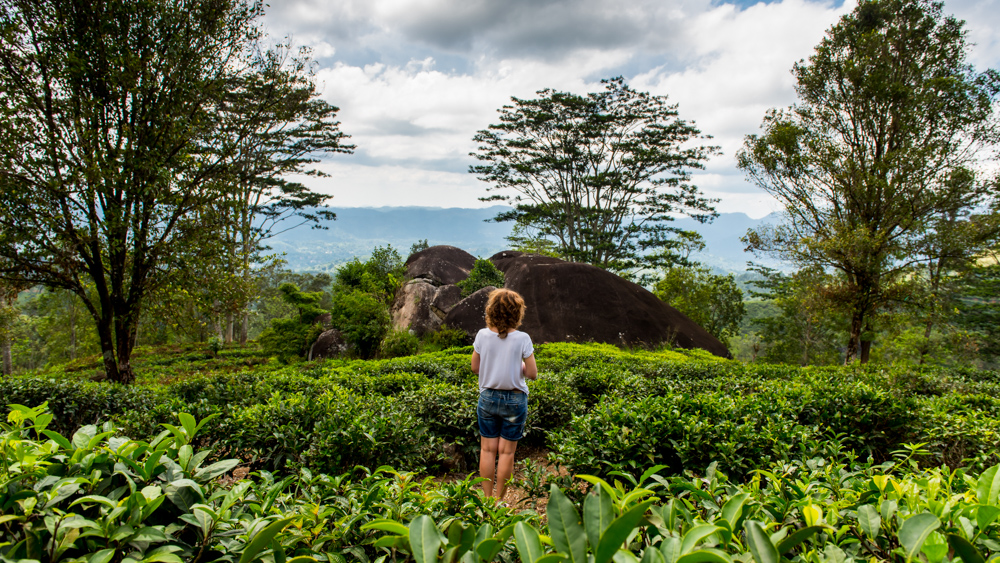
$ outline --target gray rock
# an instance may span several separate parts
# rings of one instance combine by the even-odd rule
[[[426,279],[437,286],[454,284],[467,278],[475,263],[476,258],[467,252],[454,246],[442,245],[436,245],[413,254],[407,260],[405,265],[407,277],[415,279],[420,278]]]
[[[443,321],[449,312],[462,300],[461,288],[455,285],[444,285],[438,288],[431,303],[431,311]]]
[[[413,334],[420,336],[436,330],[440,327],[441,319],[432,312],[431,306],[438,289],[429,281],[419,278],[410,281],[403,285],[397,292],[391,310],[391,314],[393,325],[396,330],[410,330]]]
[[[486,326],[485,321],[485,309],[490,293],[497,288],[491,286],[487,286],[473,293],[464,299],[451,309],[444,321],[449,327],[464,330],[470,337],[474,338],[477,332]]]
[[[310,349],[308,359],[310,361],[318,359],[339,357],[344,355],[350,350],[351,346],[344,339],[339,330],[331,329],[321,333]]]

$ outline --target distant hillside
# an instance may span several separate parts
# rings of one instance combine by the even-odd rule
[[[512,224],[486,222],[506,207],[496,206],[487,208],[385,207],[377,208],[334,208],[338,220],[322,224],[328,229],[296,228],[278,236],[269,243],[275,252],[284,253],[290,269],[297,271],[329,271],[355,257],[367,257],[376,246],[392,245],[405,257],[411,245],[419,240],[427,239],[430,245],[445,244],[460,247],[474,255],[485,257],[510,247],[504,239],[511,233]],[[742,272],[750,256],[744,253],[739,239],[747,230],[768,221],[768,217],[754,220],[742,213],[724,213],[711,224],[702,225],[691,219],[678,219],[675,226],[700,232],[707,242],[706,251],[695,258],[711,267],[726,271]]]

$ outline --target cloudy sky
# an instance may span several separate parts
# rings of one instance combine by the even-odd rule
[[[766,109],[791,105],[795,100],[790,69],[795,61],[808,57],[827,29],[854,6],[854,0],[825,1],[789,0],[768,3],[740,0],[733,3],[708,0],[271,0],[264,26],[272,37],[289,37],[296,46],[311,46],[324,99],[341,108],[342,128],[358,147],[354,155],[336,155],[320,165],[331,177],[307,180],[314,190],[332,194],[334,207],[423,205],[449,207],[478,207],[486,186],[469,173],[474,133],[496,121],[497,110],[513,97],[529,98],[544,87],[583,94],[600,90],[600,79],[621,75],[636,89],[669,96],[683,119],[692,120],[723,149],[694,180],[707,195],[721,199],[716,208],[722,212],[741,211],[758,218],[776,209],[768,196],[744,180],[734,161],[744,135],[756,132]],[[944,11],[966,20],[973,47],[970,61],[979,69],[1000,68],[1000,0],[948,0]]]

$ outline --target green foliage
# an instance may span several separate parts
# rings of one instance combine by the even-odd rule
[[[382,302],[387,303],[391,302],[397,289],[401,286],[405,271],[402,259],[398,252],[389,245],[383,247],[376,247],[367,261],[362,262],[357,258],[340,267],[336,273],[334,291],[339,292],[356,290],[368,293]]]
[[[737,287],[733,274],[723,275],[712,274],[706,267],[674,267],[665,270],[663,276],[654,286],[654,292],[658,298],[679,310],[711,334],[723,342],[737,333],[745,310],[742,291]]]
[[[512,98],[512,103],[500,109],[500,122],[476,133],[477,152],[471,153],[482,163],[469,168],[479,179],[492,185],[487,190],[501,192],[482,199],[509,203],[513,209],[497,214],[496,221],[514,221],[522,229],[534,230],[529,239],[554,241],[557,253],[569,259],[623,272],[643,265],[642,251],[660,246],[671,230],[668,225],[674,212],[685,213],[703,222],[714,213],[711,200],[702,197],[697,188],[689,184],[691,170],[700,169],[717,147],[695,145],[704,138],[692,123],[679,118],[676,105],[669,104],[666,97],[632,90],[621,77],[602,80],[604,91],[580,95],[548,89],[539,91],[536,99]]]
[[[470,479],[441,485],[384,467],[371,472],[361,467],[331,476],[303,469],[280,480],[264,470],[238,482],[227,476],[240,462],[235,459],[210,460],[210,451],[195,449],[195,440],[212,423],[181,412],[177,425],[163,424],[167,429],[148,442],[120,437],[112,426],[84,426],[68,438],[50,428],[54,418],[43,409],[12,405],[8,423],[0,423],[0,506],[5,506],[0,521],[0,558],[5,560],[68,561],[238,561],[247,563],[266,561],[371,560],[389,552],[376,543],[380,523],[390,519],[409,520],[421,514],[434,519],[457,519],[505,529],[519,521],[536,522],[530,515],[520,515],[472,492],[477,481]]]
[[[429,248],[428,239],[424,238],[417,241],[412,244],[408,256],[411,256],[416,253]]]
[[[265,353],[275,356],[282,362],[288,362],[296,358],[300,358],[308,354],[309,348],[323,330],[322,326],[314,323],[317,317],[325,312],[317,306],[323,295],[319,292],[303,292],[294,283],[286,282],[279,287],[283,300],[297,310],[297,318],[287,319],[274,319],[270,327],[260,335],[259,342]]]
[[[959,326],[973,332],[981,354],[993,364],[997,364],[997,359],[1000,355],[1000,303],[996,302],[1000,294],[1000,265],[993,265],[971,269],[964,277],[958,298],[958,322]]]
[[[384,358],[389,358],[413,355],[417,353],[420,342],[416,335],[412,334],[406,330],[392,330],[382,341],[379,346],[378,356]]]
[[[1000,75],[992,70],[977,74],[967,60],[970,47],[962,21],[942,13],[942,4],[926,0],[866,0],[832,27],[809,59],[793,65],[798,102],[786,109],[771,109],[764,118],[761,135],[748,135],[737,160],[750,179],[778,200],[784,208],[783,224],[750,231],[744,239],[749,250],[775,255],[798,264],[839,272],[838,283],[825,288],[848,315],[846,360],[868,360],[865,342],[871,342],[877,315],[907,296],[906,279],[914,274],[913,264],[926,265],[933,293],[943,273],[970,260],[994,244],[1000,228],[991,178],[976,174],[980,156],[996,143],[995,113],[1000,92]],[[936,307],[942,303],[932,295],[926,302]]]
[[[355,289],[338,291],[333,295],[332,322],[333,326],[340,330],[346,341],[352,345],[359,356],[366,359],[374,357],[384,337],[389,333],[391,326],[391,319],[386,305],[376,297],[370,293]]]
[[[460,281],[456,284],[461,288],[463,297],[470,295],[476,291],[485,287],[492,286],[498,288],[504,287],[505,279],[504,275],[490,260],[477,258],[469,275],[465,280]]]
[[[521,521],[501,533],[448,520],[438,525],[427,515],[413,519],[408,526],[399,521],[378,521],[367,526],[387,533],[377,543],[403,551],[420,563],[453,561],[456,557],[477,563],[492,560],[511,535],[521,562],[542,563],[560,561],[604,563],[616,562],[711,563],[803,561],[821,563],[867,560],[939,563],[956,560],[981,563],[1000,552],[997,495],[1000,466],[995,466],[977,476],[958,471],[916,470],[902,454],[900,466],[858,462],[855,456],[832,448],[818,456],[765,468],[747,485],[731,482],[713,463],[699,476],[664,478],[658,474],[662,466],[649,466],[638,478],[631,473],[618,473],[611,482],[586,474],[577,477],[593,487],[580,503],[572,498],[578,490],[551,487],[547,507],[548,524],[544,527]],[[919,447],[910,447],[909,454],[919,453]]]
[[[448,327],[446,324],[442,324],[437,330],[424,336],[425,351],[435,351],[444,350],[450,348],[469,345],[471,341],[467,333],[461,329]]]
[[[757,267],[752,270],[760,274],[760,278],[750,283],[752,296],[766,300],[767,306],[759,305],[756,316],[747,328],[759,337],[759,347],[753,354],[753,359],[776,363],[786,363],[803,365],[840,363],[843,359],[840,348],[848,338],[843,328],[846,324],[845,318],[823,292],[824,288],[836,282],[832,276],[817,268],[803,268],[789,275],[764,267]]]

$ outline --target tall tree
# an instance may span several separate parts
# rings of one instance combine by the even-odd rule
[[[685,213],[703,222],[715,216],[713,201],[702,196],[696,186],[690,184],[692,170],[702,169],[708,157],[717,152],[717,147],[695,144],[704,138],[693,123],[680,119],[676,105],[669,104],[666,97],[632,90],[621,77],[601,81],[606,90],[584,96],[548,89],[539,91],[536,99],[512,98],[513,104],[500,108],[500,122],[478,132],[473,139],[480,144],[478,152],[470,153],[483,163],[469,168],[481,180],[491,184],[490,191],[503,191],[481,199],[485,201],[502,201],[515,207],[496,216],[495,221],[516,221],[521,228],[534,228],[542,236],[556,241],[558,254],[570,259],[617,271],[626,271],[643,265],[642,251],[661,246],[676,229],[670,228],[672,214]]]
[[[129,382],[135,379],[130,361],[143,301],[150,292],[185,268],[188,257],[206,254],[227,220],[212,207],[229,194],[237,175],[239,146],[264,124],[277,120],[269,109],[285,90],[277,87],[237,113],[228,109],[239,90],[266,73],[255,48],[261,34],[255,23],[263,5],[242,0],[132,0],[126,3],[97,0],[0,0],[0,110],[5,126],[0,133],[0,278],[70,290],[82,300],[97,326],[106,373],[112,381]]]
[[[895,298],[902,278],[916,263],[929,261],[936,218],[960,200],[960,213],[990,205],[989,178],[976,177],[962,184],[962,193],[956,194],[949,180],[960,168],[975,172],[984,148],[996,142],[994,104],[1000,91],[1000,76],[992,70],[978,74],[966,62],[968,47],[962,22],[941,13],[941,4],[922,0],[864,0],[829,31],[810,59],[793,66],[799,103],[785,110],[771,110],[764,119],[761,135],[749,135],[738,157],[740,165],[756,183],[784,205],[785,221],[781,226],[748,232],[744,240],[750,250],[778,255],[803,265],[830,268],[843,274],[834,298],[843,303],[850,319],[846,361],[867,360],[870,340],[864,336],[874,315]],[[984,229],[961,250],[968,255],[981,250],[997,231]]]

